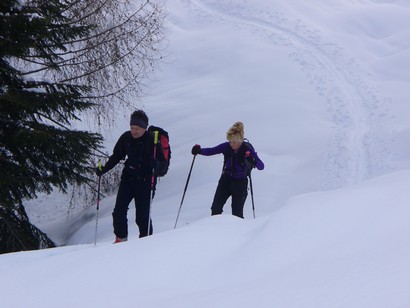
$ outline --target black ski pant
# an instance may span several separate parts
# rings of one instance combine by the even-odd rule
[[[114,210],[112,214],[113,220],[114,233],[117,237],[124,238],[128,237],[128,225],[127,214],[130,203],[134,198],[136,214],[135,221],[139,229],[139,237],[144,237],[148,235],[148,225],[151,197],[151,181],[147,178],[137,178],[124,176],[121,180],[117,196]],[[152,222],[150,219],[149,234],[151,235],[153,232]]]
[[[232,214],[241,218],[244,218],[243,213],[244,206],[247,196],[248,178],[240,179],[233,179],[223,173],[219,180],[217,188],[214,197],[212,205],[211,210],[212,215],[217,215],[223,213],[223,208],[228,198],[232,196],[231,204]]]

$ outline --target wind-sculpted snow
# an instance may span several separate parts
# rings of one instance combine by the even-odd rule
[[[307,194],[290,199],[286,205],[275,213],[255,220],[243,220],[230,215],[221,215],[204,218],[190,225],[142,239],[135,237],[124,243],[113,245],[109,242],[68,247],[0,256],[0,288],[5,295],[2,301],[3,307],[51,307],[159,307],[179,308],[238,307],[304,307],[326,308],[331,307],[357,307],[388,308],[410,307],[410,270],[408,263],[410,247],[407,243],[410,230],[408,222],[409,209],[406,202],[410,196],[407,184],[410,178],[410,171],[387,175],[337,190]]]

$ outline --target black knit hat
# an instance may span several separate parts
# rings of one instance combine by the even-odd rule
[[[130,124],[131,126],[134,125],[138,126],[144,129],[146,129],[148,126],[149,120],[148,122],[148,117],[143,110],[135,110],[131,115],[130,120]]]

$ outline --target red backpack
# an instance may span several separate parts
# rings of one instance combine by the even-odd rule
[[[160,174],[157,175],[160,176],[164,176],[166,175],[169,168],[171,156],[171,148],[169,142],[169,136],[168,132],[161,128],[156,126],[151,125],[148,129],[148,131],[154,134],[154,132],[158,132],[158,140],[161,145],[162,151],[167,163],[167,166],[165,170]]]

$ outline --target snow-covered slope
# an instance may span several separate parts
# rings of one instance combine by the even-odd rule
[[[242,220],[230,215],[207,217],[188,225],[144,239],[133,238],[126,243],[114,245],[108,240],[97,244],[77,245],[40,251],[0,255],[0,289],[3,295],[1,307],[222,307],[408,307],[410,303],[409,287],[410,281],[408,233],[410,233],[408,200],[410,195],[407,185],[410,179],[410,171],[403,171],[332,191],[306,194],[289,199],[285,206],[271,214],[259,218]]]
[[[72,216],[67,217],[66,201],[60,197],[43,197],[26,203],[34,222],[56,240],[70,246],[42,251],[0,255],[0,288],[6,307],[340,307],[410,307],[409,282],[409,210],[407,206],[410,160],[408,111],[410,54],[408,41],[410,5],[407,1],[330,1],[204,0],[168,0],[169,54],[156,80],[152,82],[143,107],[150,116],[150,122],[164,127],[170,132],[173,154],[170,173],[160,182],[153,206],[154,236],[138,240],[131,204],[129,215],[131,241],[120,245],[112,245],[111,213],[115,196],[104,199],[100,205],[97,244],[94,248],[95,209],[79,210]],[[197,157],[176,230],[173,228],[192,158],[190,151],[193,144],[212,146],[224,141],[226,130],[237,120],[244,121],[246,137],[252,142],[266,166],[265,170],[253,172],[256,216],[253,220],[250,197],[247,202],[244,221],[232,217],[227,203],[224,215],[209,218],[209,209],[222,164],[222,157]],[[107,137],[106,147],[111,150],[120,133],[129,128],[123,119]]]

